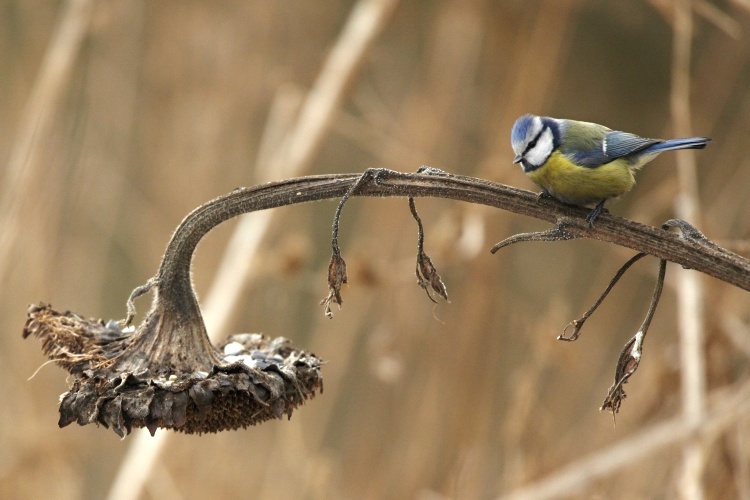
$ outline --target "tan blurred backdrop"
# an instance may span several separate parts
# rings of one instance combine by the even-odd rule
[[[655,281],[657,261],[647,258],[635,265],[572,345],[554,340],[566,324],[585,310],[632,252],[593,241],[517,245],[490,256],[489,246],[513,233],[545,228],[540,222],[495,210],[440,200],[417,200],[426,229],[426,249],[445,280],[452,301],[434,306],[414,283],[416,231],[404,199],[353,199],[343,214],[341,245],[351,273],[342,308],[328,321],[318,303],[325,295],[333,201],[281,208],[252,259],[253,275],[244,286],[224,333],[255,331],[289,338],[325,359],[325,392],[296,411],[291,419],[215,436],[172,435],[154,465],[140,498],[486,498],[504,495],[555,473],[570,462],[624,442],[646,427],[679,416],[682,409],[674,266],[668,267],[666,290],[647,339],[643,363],[626,388],[628,396],[616,421],[597,410],[610,385],[619,351],[640,325]],[[57,428],[57,397],[67,389],[64,370],[49,364],[27,380],[44,361],[38,341],[20,339],[28,304],[42,300],[89,317],[122,319],[129,292],[154,274],[172,230],[193,207],[237,187],[285,177],[283,171],[259,172],[276,139],[294,124],[294,111],[316,81],[357,2],[161,1],[107,0],[77,3],[28,0],[0,2],[0,187],[4,241],[0,296],[0,498],[104,498],[137,432],[121,442],[113,432],[96,426]],[[358,172],[372,166],[412,171],[424,164],[529,189],[533,188],[512,160],[508,134],[515,118],[526,112],[589,120],[648,136],[674,136],[671,107],[673,36],[671,1],[444,0],[398,3],[384,14],[376,38],[362,53],[304,173]],[[691,71],[692,133],[714,137],[708,149],[697,153],[701,219],[694,222],[711,238],[748,256],[750,227],[750,7],[744,1],[694,1]],[[708,393],[748,380],[750,294],[705,277],[705,358]],[[683,459],[680,444],[667,446],[587,483],[577,494],[595,498],[678,495]],[[698,477],[708,499],[750,496],[750,419],[743,417],[704,443],[705,466]],[[678,188],[674,155],[667,154],[641,172],[636,189],[610,208],[613,212],[655,226],[672,217]],[[236,222],[231,220],[210,234],[199,247],[192,270],[199,295],[207,294]]]

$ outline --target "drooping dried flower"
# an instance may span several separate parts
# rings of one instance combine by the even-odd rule
[[[82,425],[93,423],[111,428],[122,438],[134,428],[147,427],[153,436],[158,427],[189,433],[216,432],[241,428],[287,415],[322,388],[321,361],[312,354],[295,349],[285,338],[270,339],[258,334],[230,335],[218,349],[211,347],[208,353],[186,347],[184,343],[159,343],[161,322],[147,319],[136,332],[121,329],[117,322],[85,319],[71,312],[59,313],[46,304],[30,306],[23,337],[32,335],[42,340],[44,353],[73,375],[72,388],[61,397],[59,426],[64,427],[75,421]],[[141,349],[145,344],[154,346],[149,352]]]
[[[215,432],[240,428],[287,415],[322,388],[321,360],[306,351],[296,349],[285,338],[269,339],[256,333],[231,336],[217,348],[209,340],[190,277],[192,255],[200,239],[218,224],[237,215],[275,205],[275,200],[266,196],[267,185],[255,188],[239,189],[199,207],[186,217],[176,230],[166,250],[157,274],[144,285],[136,288],[128,301],[128,317],[122,324],[128,326],[135,314],[133,300],[151,290],[156,292],[152,308],[138,328],[122,327],[119,322],[87,319],[70,312],[59,313],[46,304],[30,306],[23,336],[41,338],[44,353],[73,375],[70,390],[61,396],[59,425],[63,427],[72,423],[105,425],[124,438],[133,428],[146,427],[153,434],[158,427],[189,433]],[[280,199],[290,199],[281,188]]]

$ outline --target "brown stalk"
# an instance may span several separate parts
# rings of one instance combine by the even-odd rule
[[[43,351],[75,376],[73,387],[62,399],[60,425],[96,423],[111,426],[123,437],[132,427],[171,428],[188,432],[211,432],[242,427],[287,414],[322,387],[319,360],[309,353],[296,350],[283,339],[239,338],[226,340],[222,351],[214,347],[208,338],[190,277],[192,256],[199,241],[215,226],[240,214],[318,200],[341,198],[335,219],[333,249],[337,255],[337,221],[344,203],[350,196],[437,197],[487,205],[556,222],[559,233],[567,237],[589,237],[620,244],[703,272],[750,291],[750,262],[711,243],[690,225],[680,226],[684,237],[606,214],[590,229],[585,219],[588,210],[566,206],[552,200],[541,200],[533,193],[471,177],[427,174],[409,174],[383,169],[371,169],[362,174],[344,174],[301,177],[233,191],[198,207],[181,222],[167,247],[157,274],[142,286],[135,289],[128,302],[128,323],[134,315],[133,300],[149,291],[156,291],[152,308],[134,334],[121,329],[117,323],[86,320],[72,313],[58,313],[45,305],[31,307],[24,334],[43,338]],[[337,273],[343,283],[346,277],[344,270]]]
[[[176,231],[166,251],[156,279],[160,289],[168,288],[171,296],[186,294],[190,291],[189,264],[197,242],[213,227],[239,214],[283,206],[327,199],[340,199],[357,183],[357,190],[351,196],[385,197],[430,197],[450,199],[494,207],[558,224],[563,218],[565,232],[572,237],[584,237],[612,243],[657,257],[703,273],[750,292],[750,260],[712,244],[708,240],[686,239],[677,234],[608,214],[601,214],[594,228],[589,228],[585,220],[588,210],[562,204],[552,199],[539,199],[535,193],[468,176],[448,175],[435,176],[416,173],[405,173],[384,169],[374,169],[375,174],[369,174],[370,182],[361,182],[362,174],[337,174],[300,177],[249,188],[241,188],[205,204],[186,217]],[[174,275],[166,276],[173,267],[177,271]]]

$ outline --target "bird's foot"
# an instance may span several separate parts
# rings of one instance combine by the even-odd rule
[[[537,200],[546,199],[555,199],[546,189],[542,188],[542,190],[538,193],[537,198]]]
[[[596,205],[594,209],[587,215],[586,220],[588,224],[589,228],[593,228],[595,220],[605,211],[604,204],[608,200],[604,199]]]

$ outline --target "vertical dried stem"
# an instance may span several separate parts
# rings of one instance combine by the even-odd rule
[[[274,159],[270,161],[267,171],[282,177],[300,175],[308,166],[328,129],[338,107],[374,40],[383,28],[396,4],[396,0],[360,0],[353,10],[336,44],[329,54],[317,80],[302,106],[297,123]],[[205,312],[207,331],[213,340],[223,329],[236,304],[242,285],[250,274],[250,268],[246,263],[252,262],[255,253],[268,228],[272,212],[268,211],[245,218],[237,228],[219,268],[235,271],[221,273],[214,282],[207,298]],[[135,499],[139,497],[161,451],[167,442],[169,433],[161,433],[154,437],[142,432],[137,434],[122,463],[108,495],[111,500]],[[235,295],[227,296],[222,290],[237,290]],[[242,252],[235,251],[240,242],[245,246]]]
[[[702,420],[705,411],[706,388],[703,331],[703,291],[699,275],[680,268],[677,275],[678,283],[677,289],[679,318],[681,379],[683,406],[683,417],[688,425]],[[692,35],[692,9],[690,0],[674,0],[671,108],[674,131],[677,136],[689,136],[691,127],[690,104],[690,66]],[[698,186],[694,155],[690,150],[677,151],[677,167],[679,190],[675,209],[677,217],[699,226],[699,215]],[[697,438],[686,443],[683,456],[683,467],[679,484],[681,496],[686,499],[703,499],[703,487],[701,477],[704,469],[705,455],[701,442]]]
[[[93,7],[92,0],[69,0],[63,7],[59,22],[52,37],[22,115],[18,135],[13,145],[3,181],[2,197],[0,201],[0,241],[0,281],[4,278],[10,263],[10,253],[14,245],[20,226],[19,216],[23,213],[23,200],[39,198],[29,195],[29,190],[38,188],[33,182],[41,165],[38,157],[40,141],[49,135],[50,127],[68,82],[75,59],[87,30]]]

